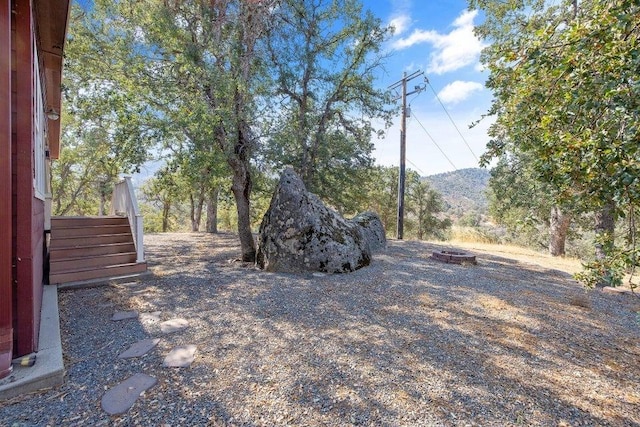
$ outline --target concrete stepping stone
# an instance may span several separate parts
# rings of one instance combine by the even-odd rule
[[[118,321],[130,319],[138,318],[139,315],[137,311],[119,311],[115,313],[114,314],[111,319],[113,321]]]
[[[140,313],[140,320],[143,321],[151,323],[155,323],[160,322],[161,318],[160,320],[161,311],[154,311],[156,312],[152,312]]]
[[[175,318],[162,322],[160,325],[161,333],[166,334],[176,332],[184,329],[188,327],[190,323],[186,319],[180,318]]]
[[[145,374],[137,373],[107,391],[103,396],[101,401],[101,405],[104,411],[111,415],[123,414],[131,408],[139,396],[145,391],[157,383],[157,379]]]
[[[196,345],[184,345],[182,346],[178,346],[172,349],[168,355],[164,358],[163,365],[165,367],[189,367],[193,362],[195,358],[195,353],[197,349]]]
[[[132,344],[129,348],[118,355],[118,358],[122,358],[122,359],[139,357],[144,355],[158,344],[160,340],[158,337],[154,339],[145,339]]]

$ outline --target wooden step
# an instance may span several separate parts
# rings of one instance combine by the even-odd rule
[[[128,223],[120,225],[107,225],[77,226],[61,228],[59,227],[52,227],[51,234],[52,239],[72,237],[82,237],[99,235],[131,233],[131,230]]]
[[[92,216],[90,217],[52,217],[51,222],[52,228],[63,228],[76,227],[89,226],[112,225],[128,225],[128,218],[120,216]]]
[[[123,243],[117,243],[98,245],[81,246],[52,248],[50,251],[50,260],[55,261],[78,258],[83,256],[90,257],[101,255],[106,255],[130,252],[135,252],[135,246],[133,242],[125,242]]]
[[[130,233],[131,229],[128,224],[114,224],[110,225],[90,225],[66,227],[57,227],[53,226],[51,230],[51,238],[54,239],[58,238],[77,237],[97,235]]]
[[[136,263],[136,252],[126,252],[124,253],[118,253],[114,254],[89,257],[69,258],[50,262],[50,274],[56,274],[75,271],[79,269],[98,268],[113,265]]]
[[[51,243],[50,248],[52,249],[76,247],[85,247],[91,245],[102,245],[116,243],[126,243],[134,241],[132,235],[129,231],[129,233],[111,234],[88,236],[57,238],[51,239]]]
[[[136,263],[137,253],[127,217],[112,216],[108,217],[53,217],[49,249],[50,269],[49,280],[50,284],[63,284],[85,282],[139,274],[147,270],[146,263]]]
[[[96,269],[84,269],[79,271],[50,274],[49,278],[51,284],[58,284],[83,281],[100,278],[105,278],[123,276],[142,273],[146,271],[147,267],[145,262],[141,263],[132,263],[103,267]]]

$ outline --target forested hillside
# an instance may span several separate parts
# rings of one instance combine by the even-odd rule
[[[483,168],[469,168],[450,172],[433,175],[424,178],[430,185],[435,190],[442,194],[442,197],[445,203],[445,212],[452,220],[456,220],[472,214],[486,215],[488,207],[487,197],[485,193],[489,182],[490,174],[488,170]]]

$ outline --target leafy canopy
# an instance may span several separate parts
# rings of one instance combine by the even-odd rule
[[[535,178],[549,185],[554,203],[574,205],[581,212],[594,212],[613,205],[614,218],[619,218],[637,207],[640,199],[640,80],[640,3],[628,0],[604,0],[564,1],[554,5],[542,0],[496,2],[483,0],[470,0],[470,6],[484,10],[486,21],[476,29],[478,34],[492,43],[482,53],[482,61],[491,74],[486,85],[493,90],[495,98],[489,113],[497,118],[490,130],[491,139],[484,161],[501,156],[509,151],[525,153]],[[630,266],[635,263],[637,249],[633,246],[622,249]],[[634,240],[635,227],[630,227],[629,239]],[[612,242],[613,235],[603,237]],[[618,256],[612,252],[609,260]]]

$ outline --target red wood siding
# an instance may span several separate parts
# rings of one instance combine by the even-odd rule
[[[0,100],[4,100],[0,104],[0,202],[0,254],[0,379],[8,374],[10,369],[13,349],[13,324],[12,260],[12,219],[11,188],[11,84],[11,0],[0,0]]]
[[[34,180],[35,159],[34,116],[34,33],[38,27],[45,35],[39,39],[39,49],[43,50],[40,67],[49,86],[51,98],[48,107],[59,109],[60,73],[62,65],[62,51],[69,11],[69,0],[0,0],[0,377],[4,376],[9,368],[11,359],[37,350],[44,275],[45,251],[45,202],[35,197]],[[50,130],[50,137],[57,141],[59,122],[55,122]]]
[[[43,260],[43,239],[44,207],[42,202],[35,198],[33,183],[34,170],[33,107],[33,59],[33,37],[32,4],[30,0],[14,0],[15,44],[14,61],[13,66],[16,77],[13,81],[14,108],[13,163],[15,228],[14,229],[15,264],[14,289],[15,306],[14,321],[15,356],[20,356],[37,350],[38,327],[42,294]]]
[[[17,214],[16,210],[17,200],[17,194],[16,190],[17,180],[17,175],[15,167],[17,155],[16,138],[16,130],[17,110],[16,101],[17,87],[15,83],[17,78],[16,71],[16,20],[13,11],[15,6],[12,0],[11,43],[11,157],[11,191],[12,223],[11,227],[12,235],[12,317],[13,315],[12,323],[14,330],[14,353],[16,348],[16,332],[15,327],[17,320],[17,305],[16,294],[17,290],[16,271],[16,249],[17,241],[16,234]]]

